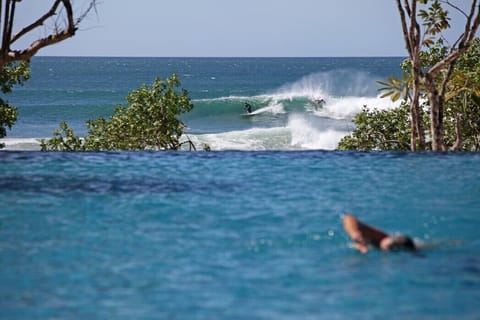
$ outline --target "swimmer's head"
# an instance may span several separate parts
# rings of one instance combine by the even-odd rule
[[[404,236],[389,236],[381,240],[380,246],[382,250],[389,251],[404,250],[415,251],[416,247],[414,242],[410,237]]]

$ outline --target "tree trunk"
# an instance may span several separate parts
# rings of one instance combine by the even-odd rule
[[[420,106],[420,78],[422,74],[421,71],[421,64],[418,55],[413,55],[411,58],[412,67],[413,85],[413,92],[411,108],[411,122],[412,120],[411,129],[411,151],[421,150],[425,150],[425,134],[422,113]]]
[[[418,122],[417,124],[418,117],[415,110],[416,110],[415,101],[412,101],[410,109],[411,119],[411,129],[410,146],[410,150],[412,151],[416,151],[417,149],[418,132],[417,127],[418,129]]]
[[[415,80],[416,84],[414,84],[413,93],[413,97],[411,107],[411,118],[412,123],[411,128],[411,151],[421,150],[421,151],[425,150],[425,133],[423,119],[422,110],[420,106],[419,96],[420,96],[418,80]]]
[[[445,151],[446,147],[444,141],[443,111],[443,100],[438,91],[436,87],[432,75],[427,75],[425,79],[425,84],[427,88],[428,92],[430,107],[431,136],[432,144],[432,151]]]
[[[450,149],[453,151],[460,151],[462,148],[463,141],[462,136],[462,127],[461,123],[462,119],[462,115],[459,113],[457,113],[455,119],[456,122],[455,125],[456,140],[452,148]]]

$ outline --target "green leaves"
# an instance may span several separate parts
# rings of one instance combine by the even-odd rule
[[[1,91],[5,94],[10,93],[14,85],[21,85],[30,78],[29,66],[28,62],[23,61],[18,63],[11,63],[4,66],[1,71],[0,76],[0,81]]]
[[[412,76],[405,72],[402,72],[402,77],[403,78],[399,79],[393,76],[388,77],[386,81],[378,81],[376,82],[382,86],[377,90],[386,92],[381,95],[381,98],[390,97],[392,101],[396,101],[400,99],[406,100],[409,96],[409,92],[412,81]]]
[[[185,126],[177,116],[193,109],[187,90],[176,90],[180,85],[177,75],[173,75],[166,81],[157,78],[151,86],[144,85],[130,93],[126,98],[127,106],[120,105],[116,107],[113,114],[108,120],[102,117],[96,120],[87,121],[88,134],[83,141],[74,138],[74,134],[66,127],[61,126],[60,131],[54,133],[53,139],[42,143],[42,150],[81,150],[98,151],[121,150],[178,150],[182,144],[180,140]],[[81,141],[80,148],[76,142]]]
[[[53,151],[83,151],[84,147],[80,138],[76,136],[71,128],[69,128],[66,122],[61,122],[59,129],[55,129],[53,134],[53,138],[48,140],[44,139],[40,140],[41,150],[44,151],[50,150]]]
[[[384,92],[381,97],[389,97],[393,100],[404,99],[402,105],[398,108],[390,110],[381,110],[364,108],[362,112],[356,115],[353,120],[356,129],[339,143],[339,149],[352,150],[409,150],[411,129],[410,100],[408,96],[408,88],[412,87],[411,70],[411,64],[409,60],[405,60],[401,66],[403,71],[401,79],[394,77],[390,77],[384,81],[377,81],[382,86],[379,90]],[[461,129],[462,150],[480,151],[480,39],[476,38],[467,52],[459,58],[447,87],[444,108],[444,139],[447,145],[453,145],[457,138],[457,128]],[[441,42],[437,42],[434,46],[423,52],[421,58],[422,65],[427,67],[436,63],[446,55],[448,50],[443,46]],[[421,98],[424,103],[422,110],[422,118],[426,128],[430,127],[430,120],[428,116],[429,105],[428,94],[424,87],[420,82]],[[440,72],[438,83],[441,83],[445,72]],[[427,144],[427,148],[431,148],[431,145]]]
[[[451,20],[448,16],[448,11],[443,9],[441,5],[438,0],[435,0],[427,10],[419,10],[418,16],[423,20],[422,24],[425,28],[425,30],[422,44],[427,47],[434,45],[436,41],[436,36],[446,29],[450,28],[450,20]],[[421,1],[421,3],[427,4],[428,1]]]
[[[0,83],[1,91],[5,94],[10,93],[14,85],[22,85],[24,81],[28,80],[30,76],[29,67],[28,63],[24,62],[14,63],[5,65],[2,69],[0,73]],[[0,138],[6,137],[6,132],[7,126],[10,130],[17,119],[17,111],[16,107],[9,105],[4,99],[0,98]],[[4,144],[0,144],[0,149],[4,147]]]
[[[365,105],[362,111],[354,117],[353,122],[356,127],[352,133],[341,140],[338,147],[341,150],[409,150],[410,129],[409,110],[408,105],[404,103],[400,107],[390,110],[383,110],[375,109],[371,110]]]
[[[7,126],[10,130],[17,119],[17,111],[16,107],[9,105],[1,99],[0,100],[0,138],[4,138],[6,135],[6,130]],[[0,149],[4,148],[4,144],[0,142]]]

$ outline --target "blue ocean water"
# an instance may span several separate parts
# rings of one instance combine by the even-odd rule
[[[478,319],[480,292],[480,241],[478,236],[480,199],[480,155],[471,153],[358,153],[327,151],[257,151],[98,153],[52,153],[5,151],[0,155],[0,319],[402,319]],[[353,212],[363,220],[387,231],[408,233],[425,247],[420,254],[370,252],[364,256],[354,250],[342,229],[340,217],[343,212]]]
[[[13,93],[5,98],[18,107],[19,117],[18,122],[8,134],[6,142],[8,149],[38,149],[37,138],[50,138],[61,121],[66,121],[80,137],[86,134],[86,120],[110,115],[117,104],[124,104],[128,93],[144,84],[151,84],[157,76],[164,79],[176,72],[184,88],[188,90],[195,109],[181,118],[188,127],[186,134],[197,144],[207,143],[214,150],[302,150],[335,149],[340,139],[353,129],[350,119],[365,105],[381,108],[389,108],[393,103],[387,99],[380,99],[376,81],[399,74],[400,58],[134,58],[36,57],[31,62],[32,78],[22,87],[16,87]],[[243,105],[247,101],[253,105],[254,116],[245,117]],[[321,109],[311,101],[324,98],[326,105]]]

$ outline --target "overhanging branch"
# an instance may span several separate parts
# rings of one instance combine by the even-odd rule
[[[79,24],[88,15],[91,10],[96,10],[96,5],[98,0],[91,0],[87,9],[79,15],[75,21],[74,12],[71,0],[55,0],[50,9],[34,22],[20,30],[19,32],[12,36],[12,28],[7,27],[3,29],[1,53],[0,56],[0,67],[13,61],[28,60],[36,54],[40,49],[60,42],[74,36]],[[43,26],[49,19],[58,14],[61,8],[65,9],[65,14],[66,26],[61,29],[55,28],[50,35],[32,42],[28,47],[22,50],[11,50],[10,46],[17,41],[37,28]],[[13,22],[13,10],[12,15],[8,17],[5,13],[5,18],[9,23]],[[6,8],[7,12],[12,9]],[[7,5],[11,2],[8,0]],[[7,25],[7,21],[3,22]],[[13,7],[16,1],[14,0]]]
[[[13,36],[10,43],[12,44],[18,40],[20,38],[38,27],[42,26],[48,19],[56,14],[58,6],[64,1],[60,0],[56,0],[55,2],[50,9],[50,10],[37,20],[28,26],[24,28],[19,32]]]

